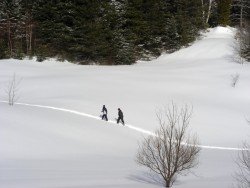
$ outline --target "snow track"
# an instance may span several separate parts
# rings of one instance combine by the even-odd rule
[[[43,108],[47,109],[60,111],[82,116],[98,120],[100,120],[100,117],[85,113],[73,110],[62,108],[49,106],[43,105],[32,104],[22,103],[15,103],[15,105],[29,106],[32,107]],[[225,147],[216,146],[198,145],[201,148],[207,149],[224,150],[237,151],[244,150],[248,150],[244,148]],[[126,128],[127,127],[136,131],[144,134],[156,136],[155,135],[154,133],[141,128],[136,127],[132,125],[126,124]],[[108,123],[115,124],[117,123],[114,121],[108,121]],[[0,101],[0,103],[8,103],[8,101]],[[102,119],[101,121],[103,121]]]

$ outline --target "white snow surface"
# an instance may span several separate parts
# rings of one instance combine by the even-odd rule
[[[84,66],[50,60],[40,63],[33,60],[0,60],[0,187],[7,188],[68,188],[97,187],[138,187],[163,187],[159,178],[152,179],[146,168],[138,166],[134,161],[139,141],[145,136],[152,133],[158,126],[155,113],[157,109],[174,101],[179,105],[188,104],[193,105],[193,114],[190,127],[199,137],[200,143],[203,147],[199,160],[199,166],[193,170],[194,174],[179,177],[174,187],[181,188],[222,188],[231,187],[235,182],[233,175],[237,168],[235,161],[243,141],[249,141],[249,126],[246,120],[250,118],[250,67],[248,63],[241,65],[234,62],[235,29],[227,27],[217,27],[210,30],[190,46],[171,54],[165,54],[150,62],[140,62],[131,66]],[[14,72],[21,81],[18,92],[19,99],[17,105],[11,106],[2,101],[8,101],[4,90]],[[124,112],[125,126],[115,124],[114,120],[117,116],[117,108],[121,108]],[[110,122],[101,121],[99,117],[103,103],[107,106]],[[231,87],[232,75],[240,74],[239,80],[235,87]]]

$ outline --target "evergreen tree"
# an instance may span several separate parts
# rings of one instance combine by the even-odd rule
[[[174,16],[168,21],[173,25],[173,29],[172,33],[171,28],[170,28],[168,33],[171,33],[171,34],[177,41],[172,41],[172,45],[173,43],[177,48],[181,46],[184,46],[191,42],[197,37],[198,33],[199,30],[204,28],[204,25],[202,11],[202,5],[200,1],[193,0],[187,1],[178,0],[174,1],[170,1],[170,5],[171,7],[169,10],[171,15]],[[175,33],[173,31],[177,31],[177,34],[173,34]],[[169,34],[166,36],[170,36]]]
[[[209,20],[208,22],[209,26],[214,27],[218,26],[218,2],[216,1],[212,1],[211,11],[211,15]]]
[[[32,56],[34,49],[34,33],[36,24],[35,23],[34,18],[34,14],[35,8],[37,5],[37,0],[21,0],[20,3],[20,18],[19,22],[21,27],[20,30],[22,34],[22,41],[24,48],[24,53],[30,56]]]
[[[144,18],[147,22],[148,31],[147,35],[149,35],[145,39],[145,46],[146,50],[150,52],[153,56],[159,56],[163,48],[163,38],[166,33],[165,33],[167,25],[167,18],[168,20],[166,9],[166,4],[164,1],[160,0],[149,0],[145,2],[143,6]]]
[[[231,4],[231,0],[218,0],[218,24],[222,26],[225,26],[230,25],[230,16]]]
[[[202,12],[202,2],[195,0],[186,1],[180,0],[93,0],[52,0],[48,1],[38,0],[1,0],[0,5],[0,58],[9,57],[21,57],[24,55],[37,55],[39,62],[48,57],[55,57],[85,64],[93,62],[99,64],[133,64],[137,59],[155,57],[159,55],[164,51],[172,52],[194,40],[200,29],[204,28],[204,20]]]
[[[128,41],[130,41],[135,48],[134,47],[135,54],[137,57],[141,56],[141,52],[142,52],[145,45],[145,41],[149,38],[148,36],[149,28],[145,19],[144,18],[142,7],[143,0],[126,0],[125,3],[125,13],[124,18],[125,22],[123,28],[127,31],[125,36]]]
[[[18,22],[19,18],[18,19],[19,13],[19,9],[18,2],[14,1],[6,0],[2,0],[0,3],[0,27],[2,35],[2,36],[6,37],[6,38],[8,49],[6,52],[7,56],[10,57],[14,57],[17,50],[15,47],[15,42],[17,42],[18,35],[17,37]],[[2,49],[5,45],[1,45]],[[6,40],[2,40],[3,43]]]
[[[65,2],[61,1],[39,1],[38,5],[34,13],[34,18],[37,23],[36,34],[38,49],[37,47],[36,52],[37,56],[42,50],[42,53],[46,53],[47,56],[54,56],[60,54],[64,54],[64,50],[68,47],[69,43],[68,42],[68,37],[71,33],[70,21],[69,17],[71,13],[71,4],[66,1]]]
[[[177,27],[178,27],[177,22],[176,24],[176,20],[173,16],[166,21],[167,26],[166,26],[164,35],[163,35],[162,39],[164,50],[171,52],[172,52],[180,48],[181,46],[180,42],[181,38],[181,36],[179,35]]]
[[[107,49],[109,50],[108,53],[107,60],[108,64],[124,64],[128,65],[134,63],[135,61],[135,55],[134,50],[133,41],[129,40],[127,33],[129,33],[129,29],[123,26],[126,24],[125,17],[125,2],[121,1],[112,1],[107,4],[108,8],[106,8],[106,11],[103,17],[104,24],[105,28],[104,31],[106,34],[107,41],[109,44]]]

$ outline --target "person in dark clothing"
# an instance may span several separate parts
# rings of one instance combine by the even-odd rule
[[[119,107],[118,110],[118,115],[117,124],[119,124],[120,120],[124,126],[124,123],[125,125],[123,118],[123,113]]]
[[[108,121],[107,115],[108,111],[107,113],[107,108],[105,106],[104,104],[101,112],[102,112],[102,120],[104,120]]]

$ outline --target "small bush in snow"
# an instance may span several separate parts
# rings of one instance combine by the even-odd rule
[[[235,174],[235,178],[237,182],[237,187],[242,188],[249,188],[250,186],[250,145],[246,142],[244,143],[243,144],[243,148],[239,153],[238,158],[236,162],[237,166],[238,166],[238,170]],[[246,120],[250,126],[250,120],[246,119]]]
[[[246,142],[243,146],[243,150],[239,153],[238,160],[237,159],[236,163],[238,167],[238,171],[235,176],[236,179],[238,184],[238,187],[243,188],[249,188],[250,186],[250,147]]]
[[[17,81],[16,74],[14,73],[12,77],[10,79],[5,89],[6,95],[7,93],[8,100],[8,104],[11,106],[15,105],[14,104],[18,99],[17,92],[18,94],[19,87],[21,80],[22,79],[18,79]]]
[[[235,37],[237,41],[235,44],[234,49],[235,53],[234,58],[234,60],[236,63],[243,64],[248,61],[250,60],[250,24],[248,25],[247,25],[245,29],[243,28],[239,28],[237,32]]]
[[[235,87],[239,79],[239,75],[240,76],[237,72],[236,74],[231,75],[231,82],[232,80],[231,85],[233,87]]]

